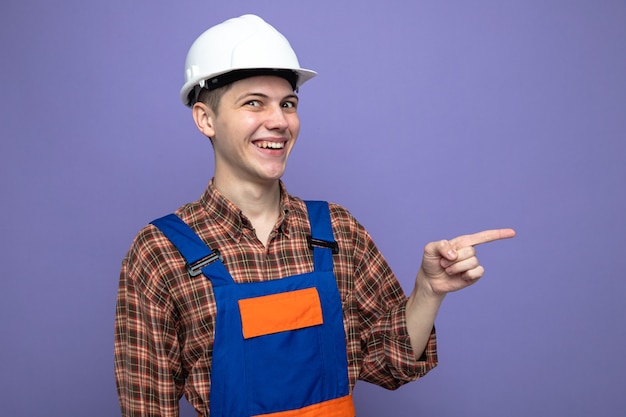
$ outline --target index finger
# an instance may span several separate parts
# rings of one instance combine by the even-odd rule
[[[487,230],[468,235],[460,236],[451,240],[450,243],[456,248],[471,246],[487,243],[498,240],[511,238],[516,235],[515,229],[507,228],[497,229]]]

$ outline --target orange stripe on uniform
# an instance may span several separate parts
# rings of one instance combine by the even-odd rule
[[[320,416],[329,417],[355,417],[355,410],[351,395],[348,395],[343,397],[308,406],[300,409],[266,414],[253,416],[254,417],[316,417]]]
[[[239,306],[241,314],[243,333],[246,339],[258,336],[303,328],[323,324],[323,319],[319,295],[315,287],[299,290],[252,298],[239,300]]]

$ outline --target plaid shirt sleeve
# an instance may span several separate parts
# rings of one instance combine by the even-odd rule
[[[345,320],[348,324],[347,329],[349,368],[351,381],[359,379],[390,389],[395,389],[426,374],[437,365],[436,338],[434,328],[425,350],[417,361],[412,348],[406,325],[406,305],[407,299],[398,281],[384,258],[375,245],[368,232],[341,206],[332,205],[334,233],[341,247],[349,247],[348,255],[351,259],[345,262],[341,255],[335,265],[336,273],[340,287],[347,285],[352,288],[343,288],[342,294],[346,294],[343,304]],[[351,274],[350,279],[344,279],[345,274]],[[344,271],[343,267],[348,265],[350,269]]]
[[[164,274],[158,271],[162,266],[156,251],[150,250],[146,242],[150,240],[150,229],[146,228],[139,234],[122,263],[116,308],[115,357],[115,372],[119,399],[123,416],[149,416],[172,417],[180,415],[178,401],[182,394],[185,380],[182,375],[176,326],[172,321],[173,313],[169,295],[162,280],[154,279]]]

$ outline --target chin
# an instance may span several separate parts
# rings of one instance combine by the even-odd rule
[[[275,170],[266,173],[265,178],[272,180],[276,180],[281,179],[285,172],[285,170],[284,168],[279,170]]]

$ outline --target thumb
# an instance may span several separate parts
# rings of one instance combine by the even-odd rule
[[[457,259],[458,254],[452,245],[448,240],[441,240],[436,242],[432,242],[426,245],[424,252],[424,258],[430,258],[445,259],[449,261],[453,261]]]

